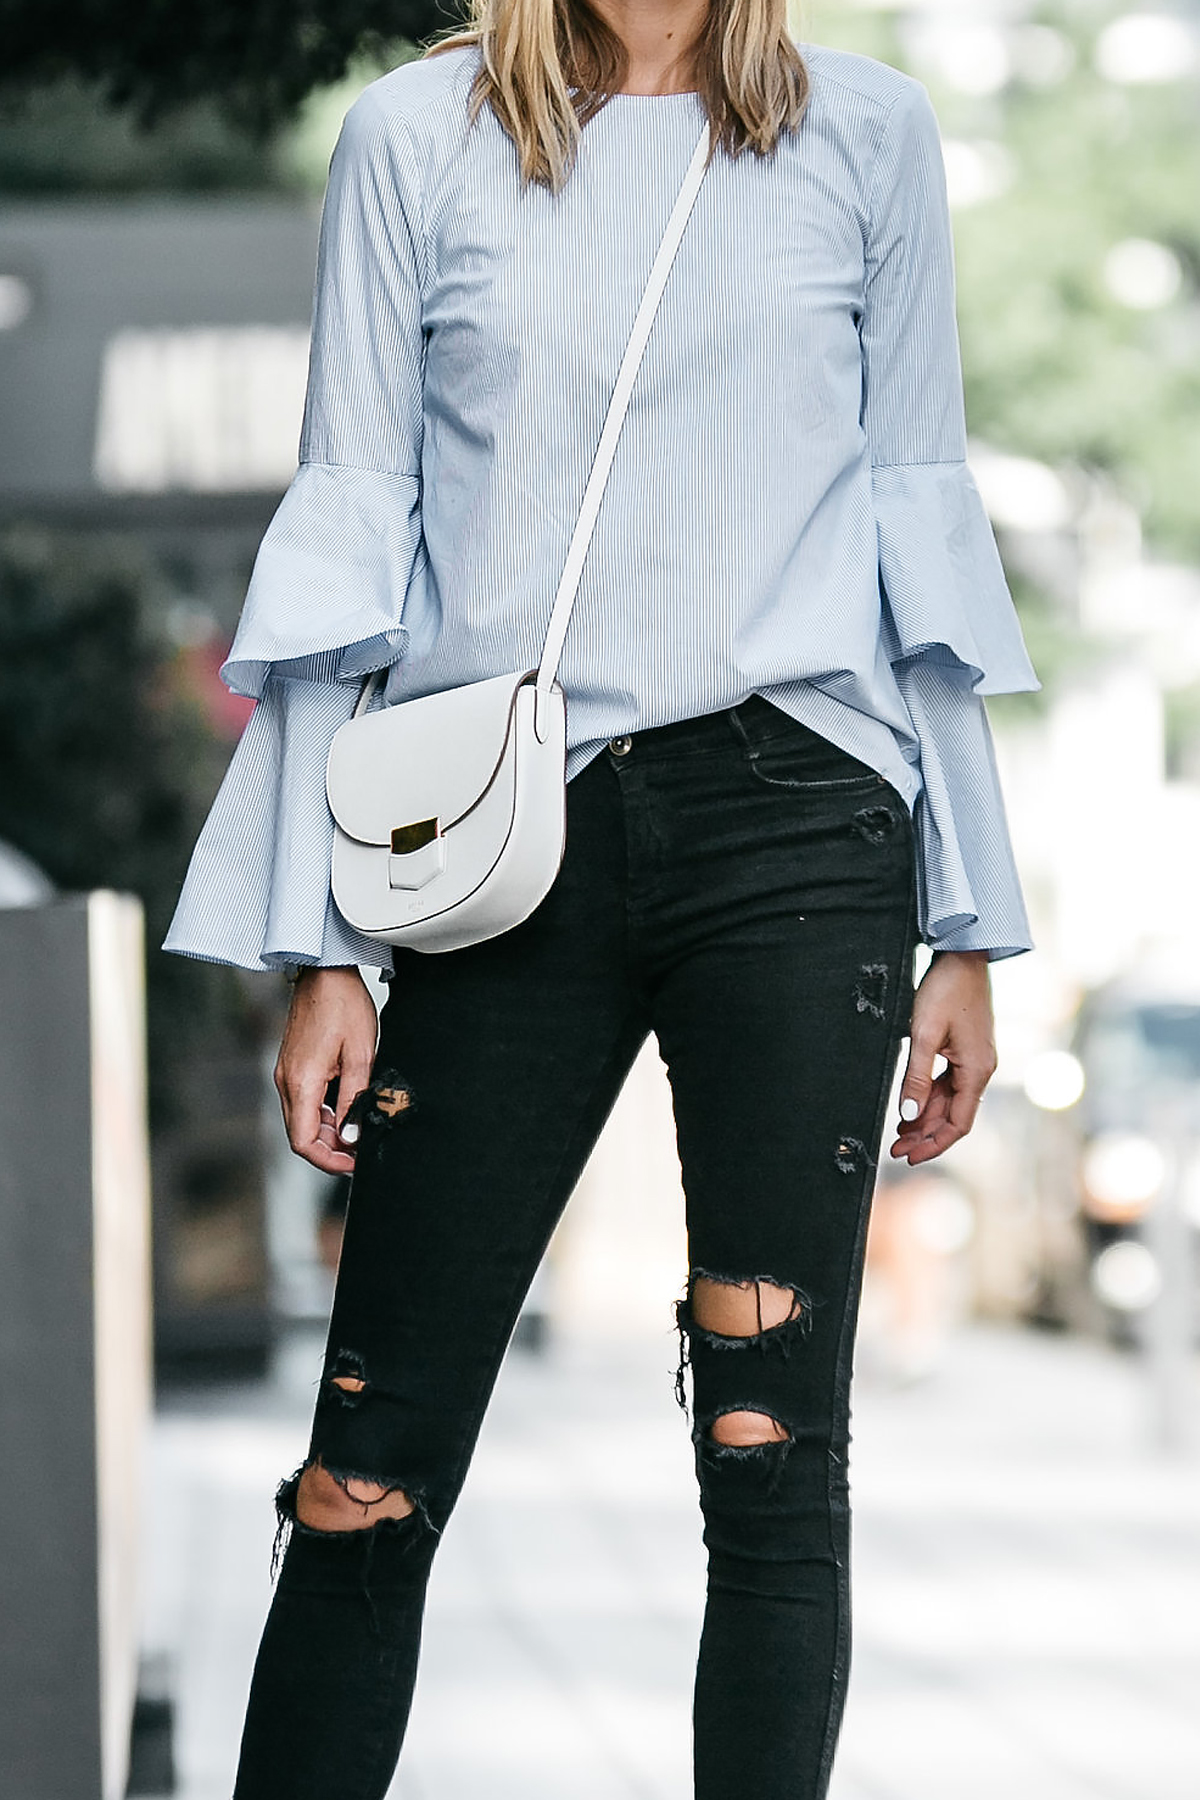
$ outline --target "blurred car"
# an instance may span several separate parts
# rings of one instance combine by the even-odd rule
[[[1029,1312],[1043,1323],[1098,1328],[1119,1342],[1139,1338],[1139,1322],[1170,1283],[1185,1283],[1193,1326],[1200,1320],[1200,972],[1191,957],[1159,957],[1136,966],[1089,994],[1079,1009],[1069,1047],[1035,1059],[1026,1075],[1026,1092],[1041,1114],[1036,1170],[1039,1231],[1035,1293]],[[1166,1237],[1161,1228],[1162,1208],[1173,1209]]]

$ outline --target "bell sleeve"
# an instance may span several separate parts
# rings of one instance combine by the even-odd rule
[[[919,909],[923,938],[937,951],[983,950],[995,961],[1032,948],[1029,925],[1008,831],[1000,782],[985,703],[972,689],[969,671],[918,657],[896,670],[898,683],[921,746],[922,789],[917,799],[914,822],[918,852]]]
[[[337,649],[336,678],[353,678],[395,661],[406,645],[402,617],[406,594],[421,547],[420,476],[423,418],[422,244],[415,178],[401,129],[368,90],[350,110],[333,156],[321,228],[308,387],[298,470],[262,541],[235,640],[221,674],[232,691],[258,698],[269,670],[304,677],[305,659]]]
[[[357,690],[331,676],[336,653],[313,661],[311,677],[302,679],[269,674],[197,843],[164,948],[175,953],[262,971],[291,965],[348,966],[356,963],[391,968],[390,949],[352,931],[332,902],[329,880],[333,827],[324,794],[325,766],[331,736],[352,711]]]
[[[420,467],[423,422],[422,233],[418,182],[403,127],[368,89],[349,112],[333,156],[321,227],[308,384],[298,469],[260,544],[237,633],[221,675],[230,689],[258,701],[195,850],[165,949],[260,970],[290,963],[389,965],[389,951],[351,932],[337,916],[328,891],[332,826],[324,791],[325,762],[333,733],[352,713],[362,675],[400,659],[407,643],[403,614],[409,585],[421,566]]]
[[[860,322],[864,382],[862,422],[870,453],[884,642],[918,742],[923,784],[916,811],[923,936],[936,949],[984,949],[999,957],[1030,947],[982,695],[1037,689],[988,518],[966,461],[966,435],[955,310],[953,250],[940,141],[932,106],[920,83],[906,81],[887,118],[878,147],[870,194],[863,310]]]

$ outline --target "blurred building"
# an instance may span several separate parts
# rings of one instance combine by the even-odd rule
[[[236,616],[253,552],[294,467],[305,376],[317,223],[316,204],[266,199],[99,199],[78,203],[8,203],[0,212],[0,518],[134,530],[188,575],[198,606],[210,608],[226,628]]]

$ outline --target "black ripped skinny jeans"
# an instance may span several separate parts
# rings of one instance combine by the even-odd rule
[[[709,1583],[694,1695],[696,1800],[817,1800],[826,1793],[848,1670],[848,1394],[865,1228],[890,1078],[910,1010],[914,912],[913,840],[906,805],[869,769],[757,697],[734,710],[616,740],[570,785],[566,860],[550,896],[527,923],[497,940],[447,955],[401,953],[382,1023],[374,1086],[407,1088],[413,1105],[365,1115],[310,1454],[332,1473],[402,1488],[416,1504],[409,1518],[329,1535],[294,1522],[295,1476],[277,1497],[288,1541],[252,1684],[235,1800],[381,1800],[398,1758],[414,1681],[426,1581],[436,1545],[462,1484],[494,1381],[530,1279],[639,1047],[653,1030],[670,1073],[686,1192],[691,1278],[770,1282],[795,1293],[794,1318],[751,1338],[721,1339],[696,1327],[682,1302]],[[736,1409],[770,1415],[787,1433],[780,1441],[741,1448],[712,1441],[712,1421]],[[365,1384],[353,1395],[333,1384],[339,1374]]]

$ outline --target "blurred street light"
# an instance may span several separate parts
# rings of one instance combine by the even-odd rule
[[[1085,1086],[1085,1074],[1082,1064],[1074,1054],[1065,1050],[1048,1050],[1040,1053],[1031,1059],[1025,1070],[1023,1084],[1026,1095],[1032,1104],[1042,1110],[1055,1112],[1068,1110],[1082,1097]]]
[[[1066,484],[1050,465],[1033,458],[1002,453],[978,442],[972,442],[969,453],[971,468],[989,517],[998,525],[1011,529],[1032,532],[1050,532],[1065,529],[1072,523],[1073,510]]]
[[[1108,1131],[1094,1137],[1083,1156],[1082,1171],[1086,1210],[1091,1217],[1106,1223],[1129,1223],[1139,1218],[1156,1198],[1165,1179],[1166,1167],[1162,1151],[1152,1139],[1136,1133]]]
[[[1182,268],[1178,257],[1167,246],[1149,239],[1129,238],[1117,243],[1109,250],[1104,262],[1104,279],[1109,290],[1120,303],[1137,310],[1154,310],[1169,304],[1178,294],[1182,281]]]
[[[953,209],[979,204],[1007,192],[1015,177],[1015,166],[1012,156],[1002,144],[988,140],[969,140],[948,138],[942,142],[949,203]]]
[[[903,27],[906,45],[915,60],[937,75],[947,86],[960,93],[980,97],[1000,92],[1012,75],[1012,61],[1007,38],[1000,26],[982,18],[950,18],[942,13],[908,19]]]
[[[1092,1268],[1092,1282],[1098,1298],[1105,1304],[1120,1312],[1131,1313],[1143,1312],[1161,1296],[1163,1286],[1161,1273],[1152,1252],[1143,1244],[1131,1239],[1124,1239],[1107,1246],[1096,1258]]]
[[[1066,79],[1074,69],[1077,59],[1074,45],[1064,33],[1045,24],[1028,24],[1013,31],[1009,39],[1014,71],[1025,82],[1036,87],[1051,87]]]
[[[1098,36],[1095,57],[1097,70],[1109,81],[1132,84],[1169,82],[1190,76],[1200,65],[1200,45],[1195,28],[1178,16],[1146,12],[1126,14],[1110,22]]]

